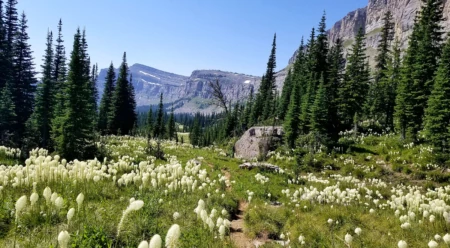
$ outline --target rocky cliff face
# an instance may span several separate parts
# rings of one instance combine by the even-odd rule
[[[333,25],[328,32],[330,41],[333,42],[341,37],[347,52],[350,47],[360,27],[362,27],[366,34],[367,54],[372,63],[376,55],[376,50],[380,37],[380,32],[383,24],[382,20],[385,13],[389,10],[392,12],[394,21],[395,37],[400,40],[402,49],[406,48],[408,44],[408,38],[411,33],[417,11],[420,10],[422,0],[369,0],[368,5],[364,8],[353,11],[349,13],[342,19]],[[450,1],[444,0],[444,17],[449,20],[443,23],[446,31],[450,30]],[[295,52],[290,61],[294,61],[296,54]]]

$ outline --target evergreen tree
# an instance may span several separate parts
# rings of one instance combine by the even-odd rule
[[[386,79],[388,71],[388,63],[392,62],[390,47],[391,43],[393,39],[393,32],[394,24],[392,20],[392,13],[388,10],[383,17],[383,26],[381,31],[381,35],[378,47],[378,54],[375,59],[376,67],[375,80],[371,83],[366,103],[365,110],[367,117],[371,118],[377,121],[386,116],[386,98],[389,97],[383,93],[387,93],[387,89],[384,88],[385,84],[381,83]]]
[[[62,20],[60,19],[58,26],[58,36],[56,40],[54,56],[53,68],[52,77],[55,84],[55,98],[56,98],[55,116],[61,116],[63,112],[64,106],[64,101],[65,97],[64,94],[65,92],[64,85],[67,75],[66,57],[65,52],[65,48],[63,42],[64,42],[62,34]]]
[[[136,116],[135,109],[132,102],[129,100],[134,96],[132,91],[131,93],[130,83],[128,79],[128,75],[129,71],[126,59],[126,53],[124,53],[122,63],[119,70],[119,75],[117,79],[116,84],[113,95],[111,116],[110,117],[109,127],[108,128],[112,134],[129,134],[133,127],[136,120]]]
[[[5,16],[3,10],[3,2],[4,1],[0,0],[0,92],[6,84],[7,75],[9,71],[7,70],[8,66],[6,55],[6,31],[4,23],[5,21]]]
[[[165,124],[164,123],[164,110],[163,99],[163,95],[161,92],[160,97],[160,101],[158,110],[157,115],[157,117],[153,132],[153,136],[157,138],[164,138],[165,133],[164,132],[165,127],[164,129]]]
[[[189,138],[192,145],[196,146],[200,145],[201,139],[202,139],[201,134],[200,115],[200,113],[197,113],[195,116],[192,129],[189,135]]]
[[[100,104],[98,121],[98,125],[97,127],[99,131],[102,135],[108,134],[108,126],[112,124],[108,124],[108,118],[112,116],[112,112],[113,108],[112,102],[113,94],[115,86],[115,73],[113,63],[111,62],[106,75],[104,89],[102,97]]]
[[[428,101],[428,108],[426,109],[425,124],[425,134],[429,141],[442,152],[448,152],[450,139],[450,39],[448,39],[443,49],[443,51],[437,72],[433,90]]]
[[[25,124],[33,112],[33,107],[35,87],[37,81],[35,75],[32,53],[30,46],[28,43],[29,37],[27,33],[27,20],[24,12],[21,16],[20,22],[14,42],[13,51],[14,56],[13,57],[13,90],[12,92],[15,105],[17,120],[17,127],[18,137],[22,137],[25,130]]]
[[[394,117],[395,117],[397,125],[397,129],[400,133],[402,139],[410,138],[415,139],[416,132],[413,127],[416,125],[413,113],[413,109],[415,100],[413,94],[412,89],[414,82],[414,74],[415,69],[414,67],[418,50],[419,27],[416,18],[412,33],[410,36],[408,48],[404,57],[401,69],[401,74],[397,92]]]
[[[323,80],[325,79],[322,79],[320,84],[318,88],[314,103],[311,109],[311,120],[310,129],[311,131],[326,135],[328,136],[327,132],[328,124],[328,102],[327,89],[324,85]]]
[[[50,144],[51,122],[54,117],[55,103],[55,95],[56,91],[54,78],[52,77],[53,63],[53,52],[52,43],[53,39],[52,32],[48,32],[46,45],[47,47],[45,51],[42,68],[42,75],[41,82],[38,86],[36,97],[35,109],[32,116],[33,120],[36,124],[38,132],[39,140],[39,146],[41,147],[48,148]]]
[[[16,113],[14,103],[12,100],[12,95],[10,90],[11,86],[7,83],[3,88],[0,93],[0,144],[6,146],[12,146],[11,139],[13,135],[14,130],[14,126],[16,119]]]
[[[288,109],[284,123],[284,128],[286,140],[286,144],[291,148],[295,148],[295,143],[300,134],[299,124],[300,120],[299,115],[301,107],[301,98],[299,90],[301,85],[295,84],[292,92],[290,101]]]
[[[7,66],[6,71],[10,73],[13,69],[14,45],[15,40],[18,32],[19,21],[18,16],[16,5],[17,5],[17,0],[7,0],[5,7],[5,55],[7,62]],[[5,80],[11,80],[12,75],[8,75]]]
[[[172,108],[169,118],[168,123],[168,134],[169,140],[175,139],[176,135],[176,128],[174,114],[173,105]]]
[[[152,107],[151,105],[148,113],[146,122],[147,130],[147,137],[149,138],[153,136],[154,125],[153,116],[153,112]]]
[[[384,101],[383,108],[385,112],[384,117],[385,115],[384,123],[386,128],[393,130],[394,128],[394,120],[395,104],[397,93],[397,88],[400,80],[401,56],[400,44],[398,40],[396,40],[392,49],[392,58],[388,62],[386,70],[386,76],[382,78],[380,82],[382,91],[379,94],[385,96]]]
[[[426,108],[429,95],[430,95],[433,85],[433,79],[438,66],[438,62],[441,54],[441,45],[443,37],[442,27],[443,15],[443,0],[422,0],[423,4],[420,14],[418,23],[419,27],[418,49],[415,60],[414,67],[414,79],[411,91],[414,101],[412,112],[412,119],[410,122],[410,132],[411,138],[416,139],[417,133],[422,127],[424,112]]]
[[[271,53],[267,64],[267,69],[265,74],[266,86],[266,91],[264,97],[264,108],[262,114],[262,119],[265,120],[269,118],[274,114],[276,105],[275,106],[275,102],[276,94],[275,95],[276,88],[275,79],[276,81],[275,75],[276,61],[276,34],[274,34]]]
[[[278,116],[280,120],[284,120],[286,113],[288,109],[294,82],[291,70],[289,70],[284,82],[282,90],[281,98],[280,99],[280,103],[278,107]]]
[[[89,104],[89,87],[90,83],[85,73],[86,62],[82,44],[80,31],[79,28],[74,36],[73,50],[72,50],[68,76],[64,86],[65,94],[65,99],[63,115],[56,117],[53,127],[54,128],[53,135],[57,150],[62,156],[69,160],[77,158],[84,158],[93,156],[95,147],[93,133],[92,118],[91,108]]]
[[[369,69],[366,62],[364,34],[363,30],[361,28],[356,37],[353,45],[347,59],[348,63],[344,77],[344,81],[339,88],[339,107],[340,119],[344,128],[349,129],[353,123],[354,116],[362,112],[364,101],[367,94],[367,90],[369,83]]]
[[[301,83],[303,89],[301,97],[300,125],[300,133],[307,133],[309,127],[310,115],[311,107],[313,103],[315,98],[315,94],[317,83],[317,61],[315,29],[314,27],[311,32],[307,47],[308,52],[305,57],[305,68],[302,75],[300,77]]]
[[[328,95],[329,104],[328,105],[328,125],[327,129],[330,136],[329,138],[334,141],[338,140],[338,135],[340,128],[340,123],[338,114],[339,98],[338,90],[341,86],[345,68],[345,60],[343,56],[343,51],[342,40],[338,39],[335,45],[330,49],[329,56],[329,61],[328,84],[326,84],[326,91]]]

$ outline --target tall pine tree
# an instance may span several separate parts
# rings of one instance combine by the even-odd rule
[[[98,121],[98,125],[97,127],[99,132],[103,135],[108,134],[108,119],[112,114],[113,107],[112,102],[113,94],[115,86],[115,73],[113,63],[111,62],[106,75],[104,89],[100,104]]]
[[[36,123],[38,132],[39,140],[39,147],[49,148],[50,142],[51,126],[51,122],[54,117],[54,112],[56,103],[55,98],[56,93],[55,82],[52,74],[53,70],[53,55],[54,57],[52,44],[53,40],[52,32],[48,32],[46,45],[47,47],[44,55],[42,69],[42,75],[41,82],[38,86],[37,90],[35,108],[32,118]]]
[[[338,90],[339,92],[338,106],[340,115],[340,119],[344,129],[349,129],[354,123],[354,115],[361,115],[369,83],[369,69],[366,60],[365,49],[365,35],[361,27],[357,35],[347,58],[348,63],[344,77],[344,80]]]
[[[135,104],[133,104],[132,99],[134,102],[134,93],[128,77],[129,75],[129,71],[126,59],[126,53],[124,53],[122,63],[119,70],[119,74],[117,80],[113,96],[111,116],[110,117],[109,127],[108,128],[112,134],[129,134],[135,125],[136,119]]]
[[[154,127],[153,132],[153,136],[160,139],[164,138],[165,133],[164,114],[163,95],[161,92],[160,97],[160,101],[157,114],[157,118]]]
[[[443,51],[437,72],[433,90],[428,101],[428,108],[426,109],[425,124],[425,134],[429,141],[442,152],[449,152],[450,144],[450,40],[449,38],[443,50]]]
[[[67,159],[71,160],[77,158],[83,158],[92,157],[95,151],[94,137],[92,121],[92,116],[89,98],[89,88],[90,84],[89,80],[86,76],[86,61],[84,48],[82,42],[82,38],[79,28],[74,36],[73,49],[71,53],[71,59],[69,65],[69,72],[64,87],[65,95],[64,109],[61,116],[57,116],[53,126],[54,129],[53,134],[57,150]]]

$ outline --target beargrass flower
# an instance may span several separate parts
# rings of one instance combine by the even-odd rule
[[[177,224],[173,224],[168,231],[165,241],[165,246],[168,248],[177,248],[178,246],[178,240],[181,234],[179,225]]]

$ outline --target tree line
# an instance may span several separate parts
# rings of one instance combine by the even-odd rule
[[[122,61],[117,81],[113,72],[109,71],[106,80],[104,93],[99,107],[96,87],[98,68],[95,64],[91,66],[86,34],[85,30],[78,29],[74,35],[73,45],[69,62],[67,62],[62,31],[62,20],[58,24],[58,32],[55,44],[53,38],[53,32],[48,31],[46,42],[46,48],[41,69],[41,79],[38,83],[27,31],[27,20],[24,13],[19,17],[17,11],[17,0],[8,0],[5,5],[0,1],[0,144],[15,147],[20,147],[25,151],[38,147],[56,151],[68,159],[94,157],[96,153],[95,141],[98,134],[128,134],[134,126],[137,119],[135,110],[136,106],[132,81],[132,77],[129,73],[125,52]]]

